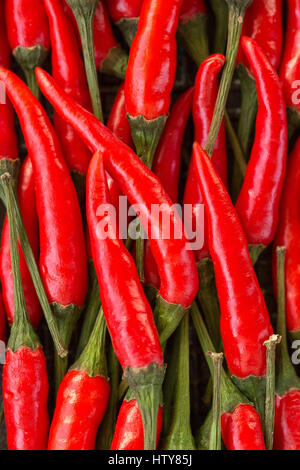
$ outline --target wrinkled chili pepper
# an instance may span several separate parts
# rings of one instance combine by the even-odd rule
[[[300,52],[299,48],[300,36],[300,0],[287,0],[287,10],[288,14],[287,19],[287,25],[285,35],[285,41],[283,55],[279,73],[283,86],[286,104],[288,108],[288,119],[290,128],[290,134],[293,133],[294,128],[299,128],[300,124],[300,102],[299,87],[300,65]]]
[[[73,184],[66,164],[63,158],[58,139],[45,112],[39,103],[22,81],[10,71],[0,68],[0,79],[4,82],[9,97],[18,115],[32,163],[34,174],[38,219],[40,234],[40,266],[41,276],[53,311],[56,316],[59,329],[64,342],[68,344],[85,300],[87,289],[87,265],[84,236],[82,226],[80,209],[75,188]],[[57,383],[61,380],[67,364],[66,359],[57,358]]]
[[[151,169],[153,157],[165,124],[170,105],[170,95],[174,84],[177,60],[176,53],[176,40],[175,35],[177,30],[182,0],[144,0],[140,16],[138,31],[130,50],[129,60],[127,69],[125,87],[125,94],[128,117],[132,131],[132,135],[138,154]],[[152,51],[148,54],[144,54],[146,50]],[[160,51],[159,55],[154,51]]]
[[[6,20],[9,43],[14,56],[22,68],[25,75],[29,87],[36,97],[39,97],[39,91],[36,82],[34,70],[36,66],[41,65],[47,57],[50,47],[50,38],[48,21],[43,2],[40,0],[6,0],[5,4],[6,8]]]
[[[110,450],[144,450],[144,434],[142,418],[136,399],[134,398],[131,390],[129,389],[120,409]],[[157,419],[157,446],[158,444],[162,427],[162,405],[159,408]]]
[[[299,252],[298,248],[299,244],[300,227],[298,214],[300,197],[299,187],[300,181],[300,138],[298,138],[294,148],[288,159],[287,168],[280,204],[279,217],[278,225],[273,247],[282,246],[286,247],[285,264],[286,307],[286,314],[287,328],[289,332],[295,339],[299,339],[300,323],[300,297],[298,280],[300,274],[299,270],[300,262]],[[273,258],[273,274],[274,284],[276,287],[276,252],[274,249]]]
[[[256,82],[259,107],[256,122],[256,130],[255,139],[243,184],[236,203],[235,207],[249,244],[255,246],[251,249],[258,252],[253,256],[254,261],[262,249],[270,244],[274,237],[278,219],[279,204],[286,166],[287,140],[287,124],[285,106],[282,90],[278,77],[263,51],[253,39],[244,36],[241,41],[243,49],[252,68]]]
[[[100,152],[96,152],[93,158],[88,171],[87,180],[87,217],[91,241],[92,252],[98,279],[104,314],[116,354],[124,371],[124,377],[133,390],[142,414],[145,436],[145,450],[156,449],[156,425],[159,401],[164,374],[163,357],[158,335],[150,306],[147,301],[138,277],[134,262],[122,242],[118,238],[118,233],[113,224],[113,220],[108,209],[104,209],[110,202],[108,188],[106,183],[104,166]],[[98,225],[103,223],[107,226],[108,236],[104,237],[99,234]],[[115,270],[113,260],[118,263],[118,271]],[[122,310],[122,317],[118,314]],[[103,209],[99,212],[101,205]]]
[[[135,36],[137,31],[139,18],[141,9],[142,8],[143,0],[131,0],[129,3],[128,0],[105,0],[110,16],[114,22],[118,26],[122,33],[127,43],[130,47]]]
[[[63,10],[62,5],[58,0],[44,0],[45,9],[49,19],[52,53],[52,72],[54,77],[67,93],[71,96],[81,105],[90,111],[92,108],[85,73],[84,65],[82,59],[80,50],[77,44],[74,31],[69,19]],[[54,115],[54,126],[61,143],[64,157],[73,176],[75,181],[82,180],[86,173],[91,156],[90,152],[73,130],[73,128],[69,125],[55,112]]]
[[[258,413],[255,408],[251,405],[247,399],[235,386],[224,370],[222,368],[221,375],[221,428],[222,438],[227,450],[265,450],[265,445],[261,421]],[[215,350],[196,302],[193,302],[191,314],[198,338],[212,376],[213,376],[213,368],[212,361],[207,353],[216,351]],[[208,416],[198,432],[197,439],[197,445],[200,450],[209,450],[209,441],[213,418],[212,412],[209,412]]]
[[[82,353],[74,365],[69,369],[60,386],[58,391],[54,416],[51,424],[48,443],[48,450],[94,450],[97,432],[99,426],[104,416],[108,401],[110,392],[110,388],[107,376],[107,368],[105,354],[106,323],[102,312],[100,310],[89,341]]]
[[[281,56],[283,37],[282,14],[282,0],[266,0],[262,2],[259,0],[253,0],[246,13],[245,16],[242,34],[252,38],[261,46],[274,69],[278,69]],[[255,82],[252,75],[248,60],[244,53],[242,46],[240,45],[237,58],[238,72],[241,83],[242,102],[241,105],[241,114],[238,126],[238,136],[245,155],[248,155],[251,135],[257,111],[257,99]]]
[[[156,306],[160,325],[161,337],[165,341],[178,325],[185,312],[185,309],[189,308],[197,292],[198,286],[198,278],[196,266],[193,254],[189,250],[190,246],[184,234],[182,238],[175,238],[173,234],[182,229],[182,222],[177,213],[172,208],[172,203],[158,179],[140,160],[131,149],[120,141],[104,126],[93,116],[74,102],[55,82],[46,72],[39,68],[36,71],[38,81],[42,91],[54,106],[57,111],[70,123],[92,151],[101,150],[103,154],[105,168],[118,183],[123,194],[127,196],[131,204],[138,205],[150,237],[152,252],[158,267],[161,283]],[[167,216],[170,221],[170,239],[163,239],[159,236],[151,237],[151,232],[159,234],[161,227],[151,209],[152,204],[161,208],[162,220]]]
[[[287,341],[286,324],[285,310],[287,297],[285,286],[286,282],[285,278],[286,260],[285,261],[286,248],[278,245],[274,251],[274,260],[273,266],[276,265],[276,283],[278,312],[277,321],[277,332],[281,335],[282,339],[276,356],[277,363],[274,430],[274,437],[273,450],[300,450],[300,445],[299,413],[300,407],[300,382],[290,358]],[[293,154],[290,167],[288,171],[292,171],[296,162],[300,154],[298,149],[298,154]]]
[[[178,28],[178,35],[179,39],[193,60],[199,65],[209,54],[209,50],[207,32],[207,15],[204,0],[183,0]]]
[[[2,179],[8,216],[11,248],[11,256],[14,290],[14,299],[15,303],[14,320],[9,338],[3,371],[3,396],[7,435],[8,450],[42,450],[46,449],[49,424],[47,405],[48,391],[48,382],[45,357],[38,339],[27,317],[19,260],[17,237],[15,222],[15,212],[13,206],[13,191],[9,174],[4,174]]]
[[[266,372],[266,357],[264,343],[272,334],[272,329],[266,305],[252,265],[245,236],[227,191],[216,173],[210,160],[198,143],[195,143],[193,156],[198,180],[200,186],[207,212],[209,247],[214,267],[217,289],[221,312],[221,332],[227,364],[230,372],[238,386],[250,399],[255,401],[260,413],[263,413],[263,405],[252,392],[260,389],[264,392],[264,379]]]
[[[36,260],[38,259],[39,253],[38,219],[36,209],[34,179],[33,170],[30,158],[28,156],[22,165],[20,173],[18,189],[18,197],[22,216],[28,237]],[[1,283],[3,290],[3,298],[9,323],[12,324],[14,316],[14,298],[13,293],[14,287],[13,283],[9,233],[8,221],[6,217],[2,231],[0,253],[0,273]],[[23,287],[28,318],[33,327],[36,328],[41,318],[42,312],[26,262],[21,248],[19,246],[20,267]]]

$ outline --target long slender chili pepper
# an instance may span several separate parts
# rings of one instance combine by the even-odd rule
[[[86,296],[87,288],[87,263],[83,230],[79,205],[75,189],[66,164],[63,158],[57,137],[44,110],[23,82],[10,71],[0,68],[0,78],[5,84],[8,95],[18,115],[32,163],[34,172],[35,186],[40,235],[40,270],[49,301],[56,316],[59,329],[64,342],[68,344],[77,321]],[[57,359],[57,384],[62,379],[67,365],[66,360]]]
[[[179,39],[193,60],[199,65],[209,54],[207,31],[207,19],[206,8],[203,0],[183,0],[178,28],[178,35]]]
[[[221,312],[221,331],[225,354],[229,370],[239,388],[252,400],[254,400],[262,416],[264,405],[264,392],[266,368],[266,355],[263,343],[272,335],[272,329],[266,305],[252,265],[245,236],[227,192],[206,154],[196,142],[194,148],[194,157],[198,180],[202,193],[207,212],[209,235],[209,247],[214,266],[218,294]]]
[[[41,0],[6,0],[6,21],[9,41],[11,49],[15,58],[22,68],[25,75],[29,87],[36,97],[39,97],[39,91],[36,82],[34,70],[36,66],[41,65],[47,57],[50,47],[50,39],[48,22],[43,3]]]
[[[253,0],[226,0],[229,9],[228,30],[228,37],[226,55],[226,61],[223,72],[213,117],[205,148],[205,150],[210,157],[212,155],[215,144],[223,118],[229,92],[235,66],[239,42],[242,29],[244,16],[247,9]]]
[[[285,278],[286,300],[286,313],[287,329],[294,339],[300,339],[300,295],[298,287],[300,259],[298,245],[299,247],[300,226],[298,214],[299,210],[300,192],[300,138],[298,138],[294,148],[288,159],[287,169],[280,205],[279,218],[277,230],[274,242],[274,247],[283,246],[286,248],[285,261]],[[273,256],[273,274],[274,284],[276,287],[276,252],[274,249]]]
[[[125,83],[123,82],[120,87],[114,101],[107,123],[107,127],[122,141],[128,146],[133,148],[134,145],[132,140],[130,126],[127,117],[127,111],[125,97],[125,90],[124,92]]]
[[[154,155],[165,124],[170,105],[170,95],[174,84],[177,58],[176,53],[176,41],[175,36],[178,26],[180,11],[183,0],[144,0],[139,22],[138,31],[131,47],[125,85],[125,94],[128,116],[132,131],[132,135],[138,154],[150,169],[151,168]],[[145,55],[145,50],[152,51]]]
[[[4,306],[2,293],[0,293],[0,341],[5,342],[6,340],[6,318]]]
[[[145,436],[145,449],[156,449],[156,424],[162,383],[164,375],[163,356],[151,309],[145,297],[133,260],[123,244],[118,238],[118,232],[113,226],[113,220],[106,208],[100,215],[99,208],[106,207],[110,202],[108,188],[106,183],[103,162],[100,152],[96,152],[93,158],[88,171],[87,182],[87,216],[91,240],[92,252],[98,279],[103,310],[116,354],[124,371],[124,378],[132,389],[142,414]],[[104,237],[99,230],[99,224],[107,224],[108,236]],[[118,270],[113,269],[113,258],[118,262]],[[118,314],[122,310],[122,317]]]
[[[131,0],[129,3],[128,0],[105,0],[110,16],[119,28],[121,31],[127,43],[130,47],[135,36],[137,31],[139,18],[143,0]]]
[[[300,450],[300,444],[299,412],[300,408],[300,380],[295,371],[290,359],[287,342],[285,311],[286,300],[287,298],[285,291],[285,253],[286,251],[284,247],[277,246],[276,250],[277,282],[278,315],[277,320],[277,331],[282,337],[282,339],[277,356],[277,374],[276,393],[275,412],[274,435],[274,442],[273,449],[278,450]]]
[[[54,77],[64,90],[69,94],[82,106],[90,111],[92,108],[85,73],[84,65],[82,59],[80,50],[77,44],[74,31],[69,19],[63,10],[62,4],[57,0],[43,0],[48,17],[50,26],[50,30],[52,53],[52,72]],[[54,125],[62,146],[63,153],[69,168],[74,177],[74,181],[82,180],[86,174],[91,155],[90,151],[86,147],[70,125],[66,124],[64,120],[55,111],[54,116]]]
[[[256,132],[255,139],[242,188],[235,206],[249,244],[254,246],[251,251],[257,251],[254,260],[264,247],[270,244],[274,237],[278,220],[279,204],[286,166],[287,138],[287,124],[284,100],[281,86],[277,75],[262,50],[252,38],[243,37],[241,42],[244,51],[249,61],[256,80],[259,106],[256,122]]]
[[[131,390],[129,390],[126,395],[119,412],[112,442],[110,450],[144,450],[144,434],[142,416],[136,399],[135,399]],[[162,427],[162,406],[160,406],[158,411],[157,420],[157,446],[158,444]]]
[[[290,134],[292,134],[295,128],[299,128],[300,124],[300,108],[299,87],[300,65],[300,52],[299,48],[300,36],[300,0],[287,0],[287,9],[288,11],[284,50],[279,72],[283,87],[286,104],[288,108],[288,118]]]
[[[108,401],[110,392],[110,388],[107,376],[107,369],[105,351],[106,324],[102,311],[99,312],[91,337],[87,345],[78,359],[65,376],[60,386],[58,391],[54,416],[51,424],[48,445],[48,450],[94,450],[96,438],[98,428],[104,416]]]
[[[133,151],[119,140],[91,114],[84,110],[65,94],[50,76],[40,68],[36,72],[38,81],[42,91],[51,102],[59,113],[71,124],[92,151],[101,150],[103,154],[105,168],[118,183],[123,194],[127,196],[131,204],[137,204],[151,243],[151,249],[159,270],[161,282],[156,308],[159,319],[159,329],[164,335],[160,337],[165,341],[177,327],[187,308],[189,308],[197,292],[198,286],[198,278],[196,266],[193,254],[189,250],[190,246],[185,236],[177,238],[173,235],[183,230],[182,222],[177,213],[172,207],[172,202],[158,179],[140,160]],[[159,208],[162,220],[166,217],[170,222],[170,237],[166,239],[160,237],[161,227],[156,216],[151,209],[152,205]]]
[[[227,36],[228,32],[228,7],[226,2],[217,0],[209,0],[214,13],[215,19],[215,29],[214,34],[213,53],[219,53],[224,54],[226,49]]]
[[[266,0],[262,2],[259,0],[253,0],[246,13],[245,16],[242,34],[252,38],[261,46],[274,69],[278,69],[281,56],[283,38],[282,15],[282,0]],[[257,109],[257,100],[255,83],[249,69],[249,64],[240,45],[237,58],[238,72],[241,83],[242,100],[241,109],[241,114],[238,126],[238,136],[245,154],[248,155],[250,140]]]
[[[9,174],[4,174],[2,178],[8,215],[11,247],[11,254],[14,289],[15,313],[3,370],[3,392],[4,406],[7,434],[7,442],[9,450],[42,450],[46,448],[49,423],[47,407],[48,389],[48,382],[46,366],[46,360],[38,339],[27,317],[25,301],[20,270],[16,229],[15,222],[15,213],[13,205],[13,190]]]
[[[253,406],[249,402],[245,396],[238,390],[222,368],[221,377],[221,428],[222,438],[227,450],[265,450],[265,446],[261,421],[259,415]],[[212,376],[213,376],[213,366],[211,358],[206,354],[209,352],[215,352],[215,350],[196,302],[193,302],[191,314],[198,338]],[[198,448],[208,450],[212,424],[213,424],[213,415],[210,411],[198,434],[197,439]]]
[[[103,114],[96,66],[93,36],[93,21],[97,5],[100,0],[66,0],[66,2],[72,10],[76,20],[79,29],[83,50],[84,61],[87,79],[94,113],[97,118],[103,123]]]
[[[22,216],[28,237],[36,260],[38,259],[39,253],[38,219],[36,209],[34,179],[33,170],[30,158],[28,156],[21,168],[18,191],[18,197]],[[1,237],[0,258],[0,273],[1,283],[3,290],[3,298],[9,323],[12,324],[14,316],[14,298],[13,294],[14,288],[12,274],[12,270],[8,219],[6,218],[3,228]],[[30,322],[35,329],[41,318],[42,312],[26,262],[22,251],[19,246],[20,267],[23,287],[26,305],[27,314]]]

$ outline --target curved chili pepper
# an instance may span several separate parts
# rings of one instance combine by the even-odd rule
[[[182,0],[144,0],[139,22],[139,28],[131,47],[126,75],[125,92],[126,103],[134,142],[138,153],[150,168],[156,148],[163,130],[170,105],[170,95],[174,84],[177,60],[176,53],[176,40],[175,35],[177,30]],[[151,53],[145,55],[145,51],[151,51]]]
[[[39,253],[38,219],[36,210],[35,191],[33,168],[29,157],[27,157],[22,166],[19,179],[18,194],[20,209],[26,230],[35,258],[38,259]],[[9,323],[12,324],[14,316],[14,305],[12,269],[11,258],[9,232],[8,221],[7,216],[3,228],[1,237],[0,260],[0,276],[3,289],[3,298]],[[21,248],[19,246],[20,265],[22,281],[28,317],[30,322],[34,328],[39,324],[42,313],[39,301]]]
[[[7,349],[3,371],[3,394],[4,408],[7,432],[7,443],[9,450],[42,450],[46,448],[49,423],[47,406],[48,390],[48,382],[46,366],[46,360],[38,339],[27,317],[19,260],[19,254],[15,221],[15,212],[13,204],[13,189],[9,174],[4,174],[2,179],[8,216],[11,248],[11,256],[14,290],[15,314]]]
[[[199,66],[204,59],[209,55],[209,51],[207,31],[207,17],[205,4],[203,0],[183,0],[178,29],[178,36],[183,45],[191,57],[195,62]]]
[[[35,79],[34,68],[42,64],[46,58],[50,48],[50,38],[48,20],[42,0],[6,0],[6,20],[9,43],[14,56],[24,71],[28,85],[35,96],[39,97],[39,92]]]
[[[283,86],[286,104],[291,114],[288,118],[292,125],[295,120],[295,126],[300,126],[300,110],[299,87],[300,65],[300,52],[299,48],[300,36],[300,0],[287,0],[287,7],[288,13],[287,20],[287,24],[285,36],[285,42],[282,61],[280,67],[280,76]]]
[[[132,393],[129,391],[123,402],[119,412],[112,442],[110,450],[144,450],[144,437],[142,417],[137,403],[136,399],[132,397]],[[160,405],[157,418],[157,446],[158,444],[162,427],[162,408]]]
[[[153,315],[142,288],[133,260],[123,244],[118,238],[117,231],[113,226],[113,220],[108,211],[104,214],[99,214],[99,208],[106,206],[110,203],[108,188],[106,183],[105,172],[101,155],[98,151],[93,158],[88,171],[87,180],[87,217],[91,241],[92,252],[98,279],[104,314],[116,354],[124,371],[124,377],[133,390],[143,417],[145,436],[145,449],[155,449],[156,437],[156,423],[162,382],[164,376],[163,357],[158,335],[154,322]],[[108,237],[101,237],[98,232],[97,226],[105,222],[108,227]],[[112,260],[118,263],[118,270],[113,269],[115,264]],[[121,309],[123,316],[118,315]],[[150,418],[150,423],[146,420]]]
[[[2,293],[0,293],[0,341],[6,342],[6,318],[3,300],[2,295]]]
[[[127,117],[127,112],[124,87],[125,87],[125,82],[123,82],[120,87],[114,101],[107,123],[107,127],[123,142],[130,147],[134,146],[131,135],[130,126]]]
[[[88,278],[85,245],[80,209],[75,188],[73,184],[66,164],[63,158],[57,137],[44,110],[23,82],[10,71],[0,68],[0,79],[4,82],[9,97],[18,115],[32,163],[34,172],[35,186],[40,235],[40,265],[41,275],[49,301],[53,304],[53,311],[58,317],[58,324],[63,340],[68,343],[77,321],[86,296]],[[65,359],[60,371],[61,376],[66,366]]]
[[[278,77],[262,50],[253,39],[244,36],[241,41],[243,49],[252,68],[256,82],[259,107],[256,122],[256,131],[255,140],[242,187],[235,207],[244,230],[249,244],[266,246],[270,244],[274,237],[278,219],[279,204],[286,166],[287,140],[287,124],[285,106],[282,90]]]
[[[264,343],[272,334],[272,328],[262,292],[259,286],[250,257],[246,239],[236,213],[226,190],[216,173],[209,158],[199,145],[195,142],[193,157],[199,183],[207,211],[209,247],[214,266],[218,294],[221,312],[221,332],[227,364],[230,372],[239,386],[250,399],[257,399],[253,396],[253,390],[261,386],[262,378],[266,373],[266,358]],[[261,403],[256,403],[260,407]]]
[[[64,92],[46,72],[39,68],[36,72],[38,81],[42,91],[51,102],[59,113],[70,123],[92,151],[99,150],[103,152],[104,163],[107,171],[117,181],[122,191],[128,198],[131,204],[138,204],[142,217],[149,229],[148,233],[159,230],[157,223],[157,219],[151,210],[152,204],[161,208],[162,219],[167,216],[170,220],[170,239],[163,239],[159,237],[151,237],[151,249],[158,267],[161,283],[157,301],[162,310],[162,303],[167,309],[161,315],[167,323],[171,322],[176,319],[177,326],[184,313],[184,309],[188,308],[195,297],[198,287],[198,278],[196,266],[193,254],[189,250],[189,245],[184,235],[181,239],[173,237],[177,230],[182,230],[182,223],[176,211],[172,210],[172,203],[158,179],[140,160],[131,149],[116,138],[111,132],[89,113],[78,105],[68,96]]]
[[[141,9],[142,8],[143,0],[130,0],[128,3],[128,0],[105,0],[106,5],[108,9],[110,16],[119,28],[123,35],[127,43],[130,47],[135,36],[137,31],[139,18]]]
[[[59,388],[56,401],[56,406],[54,416],[51,424],[48,443],[48,450],[94,450],[96,438],[98,428],[104,416],[108,401],[110,392],[110,388],[107,376],[107,368],[105,354],[105,348],[106,326],[102,312],[99,312],[97,319],[89,341],[76,363],[72,366],[64,378]]]
[[[195,85],[193,111],[193,115],[195,130],[195,140],[202,146],[204,146],[208,135],[213,115],[219,87],[218,79],[219,73],[225,62],[225,57],[220,54],[216,54],[207,58],[200,66],[195,81]],[[200,205],[203,204],[203,198],[197,179],[196,171],[193,158],[190,164],[184,195],[184,205],[192,204],[192,219],[188,222],[194,231],[196,227],[196,221],[199,216]],[[212,156],[212,162],[225,185],[227,184],[227,161],[226,144],[225,125],[223,120]],[[205,234],[203,247],[198,250],[193,250],[197,261],[209,256],[208,240],[207,233],[207,224],[204,224]]]
[[[61,3],[57,0],[44,0],[44,4],[49,21],[52,51],[52,72],[54,77],[67,93],[71,96],[81,105],[90,111],[92,108],[86,79],[84,66],[79,48],[77,45],[74,31],[69,19],[64,12]],[[63,153],[70,170],[80,175],[86,175],[87,170],[91,155],[87,148],[76,134],[71,126],[66,123],[55,111],[54,116],[54,125],[62,146]]]

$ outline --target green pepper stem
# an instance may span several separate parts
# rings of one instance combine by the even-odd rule
[[[209,53],[208,41],[207,36],[207,14],[199,13],[192,18],[188,20],[183,22],[179,22],[178,30],[177,35],[179,39],[183,46],[190,56],[199,66],[202,62],[202,61],[208,57]]]
[[[36,79],[35,72],[35,68],[42,65],[45,60],[47,56],[49,51],[45,49],[42,45],[37,45],[32,47],[26,47],[18,46],[14,49],[13,54],[19,64],[24,72],[27,84],[31,91],[38,100],[40,99],[40,90]]]
[[[247,8],[252,2],[252,0],[226,0],[228,4],[229,8],[228,35],[228,39],[226,57],[226,61],[223,72],[213,117],[208,137],[204,149],[210,157],[212,155],[223,117],[229,93],[231,82],[233,77],[237,54],[243,23],[244,15]]]
[[[223,353],[208,352],[207,354],[211,357],[213,365],[214,370],[213,383],[213,421],[211,429],[209,448],[211,450],[221,450],[221,380],[223,357]]]
[[[162,432],[163,436],[166,436],[170,428],[173,411],[173,406],[174,392],[176,385],[178,364],[179,360],[179,350],[177,340],[177,335],[175,333],[173,342],[173,336],[169,342],[168,340],[167,349],[167,357],[166,361],[168,365],[166,371],[166,375],[163,386],[163,397],[164,401],[163,412],[163,428]]]
[[[26,260],[29,271],[31,275],[36,292],[46,319],[48,327],[58,353],[61,357],[65,357],[67,355],[67,351],[60,336],[59,329],[50,307],[48,301],[40,276],[35,260],[26,232],[19,208],[15,192],[11,188],[10,192],[12,205],[14,212],[14,218],[16,225],[17,233],[20,245]]]
[[[240,80],[242,100],[241,105],[241,112],[239,121],[238,126],[238,137],[243,151],[245,156],[248,157],[251,136],[257,112],[258,106],[256,87],[256,83],[253,77],[248,70],[243,64],[240,64],[237,69]]]
[[[67,0],[68,5],[70,6],[77,21],[82,43],[85,68],[94,114],[102,123],[104,122],[102,108],[99,86],[94,50],[93,29],[93,20],[97,5],[100,0]]]
[[[273,448],[274,419],[275,415],[275,357],[276,345],[280,343],[281,339],[280,335],[272,335],[268,340],[264,342],[267,352],[267,363],[266,386],[265,413],[265,418],[264,422],[265,426],[265,434],[266,446],[267,450],[272,450]]]
[[[227,35],[228,31],[228,7],[224,1],[216,0],[210,0],[211,6],[213,10],[215,17],[215,33],[213,49],[214,53],[224,53],[226,48]]]

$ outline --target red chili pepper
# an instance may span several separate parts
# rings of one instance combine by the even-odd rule
[[[63,10],[62,5],[58,0],[44,0],[44,4],[49,21],[52,51],[52,71],[53,75],[62,88],[82,106],[90,111],[92,108],[81,52],[77,45],[75,36],[72,25]],[[81,175],[86,175],[87,170],[91,155],[87,148],[76,134],[71,126],[65,123],[55,111],[54,116],[54,125],[62,146],[63,153],[70,170]]]
[[[177,306],[188,308],[195,297],[198,287],[198,276],[193,254],[189,250],[189,245],[186,239],[173,238],[173,234],[182,227],[182,223],[176,213],[171,209],[172,203],[158,179],[140,160],[131,149],[120,141],[104,126],[93,116],[74,102],[70,97],[66,95],[49,75],[39,67],[36,72],[38,81],[42,91],[51,102],[59,113],[70,123],[92,151],[100,150],[103,154],[105,168],[118,183],[122,192],[127,196],[131,204],[138,204],[149,235],[158,230],[157,219],[151,210],[152,204],[156,205],[161,208],[162,217],[169,217],[171,240],[166,240],[159,237],[151,239],[151,248],[158,267],[161,281],[158,301],[166,302],[168,308],[176,307],[177,311],[176,318],[180,322]],[[165,317],[171,322],[172,314],[169,309]]]
[[[203,0],[183,0],[183,2],[180,14],[180,21],[186,21],[191,19],[195,16],[200,13],[206,13],[206,8]]]
[[[17,234],[15,223],[15,212],[13,202],[13,189],[9,174],[2,175],[2,184],[4,191],[9,223],[9,229],[11,248],[11,256],[14,290],[15,314],[7,349],[3,371],[3,397],[7,434],[7,444],[9,450],[42,450],[46,448],[49,424],[47,407],[48,389],[48,382],[46,366],[46,360],[38,339],[27,317],[19,260]]]
[[[265,450],[264,437],[263,435],[261,422],[257,411],[251,406],[247,404],[242,404],[234,409],[232,413],[223,413],[221,417],[222,437],[227,450]]]
[[[129,396],[124,399],[119,412],[114,434],[110,450],[144,450],[144,439],[142,418],[136,399]],[[158,444],[162,427],[162,408],[160,405],[157,420],[157,446]]]
[[[39,254],[39,238],[38,219],[36,210],[34,178],[32,164],[28,156],[22,165],[19,179],[18,194],[20,209],[30,244],[37,261]],[[12,269],[8,221],[7,216],[3,228],[1,237],[0,260],[0,275],[3,292],[3,298],[9,323],[12,324],[14,316],[14,305]],[[19,246],[20,265],[22,281],[23,286],[28,317],[31,324],[36,328],[40,321],[42,313],[39,301],[21,248]]]
[[[274,438],[274,443],[273,450],[300,450],[299,414],[300,404],[300,390],[291,390],[289,393],[282,397],[276,396],[275,413]]]
[[[193,111],[193,115],[195,130],[195,140],[202,146],[204,146],[208,135],[213,115],[219,87],[218,79],[219,73],[225,62],[225,57],[220,54],[215,54],[206,59],[199,68],[195,81],[195,85]],[[184,199],[184,205],[188,204],[192,204],[192,219],[188,222],[194,231],[196,227],[196,220],[199,219],[199,211],[203,202],[203,198],[197,179],[196,171],[193,159],[192,158],[189,168],[188,176],[185,188]],[[227,161],[226,144],[225,125],[223,120],[218,136],[212,156],[212,162],[225,185],[227,184]],[[204,224],[205,234],[203,248],[194,251],[197,262],[201,259],[209,256],[207,229],[207,224]]]
[[[53,304],[53,312],[58,315],[60,332],[65,343],[70,341],[72,330],[75,326],[86,297],[88,280],[86,252],[80,209],[76,192],[67,167],[62,155],[58,139],[45,112],[40,104],[21,80],[10,71],[0,68],[0,79],[5,84],[8,95],[18,115],[32,163],[34,172],[35,186],[40,235],[40,265],[41,275],[49,301]],[[60,370],[60,375],[64,373],[65,361]]]
[[[283,246],[286,248],[285,278],[286,294],[286,314],[287,328],[292,335],[297,336],[300,330],[300,294],[299,289],[300,271],[299,273],[300,259],[299,246],[300,240],[300,227],[298,215],[300,196],[299,187],[300,189],[300,139],[299,137],[291,154],[288,159],[287,170],[284,183],[280,204],[279,218],[277,230],[274,242],[274,247]],[[274,284],[276,288],[276,249],[273,252],[273,274]]]
[[[3,66],[7,68],[10,68],[11,62],[11,54],[10,47],[8,42],[6,26],[5,21],[5,3],[1,1],[0,8],[0,62],[1,66]]]
[[[282,11],[282,0],[266,0],[262,1],[258,0],[254,0],[248,8],[245,15],[242,34],[250,37],[256,41],[263,50],[271,64],[276,69],[278,69],[281,57],[282,44],[283,40]],[[244,56],[242,47],[240,46],[237,58],[237,63],[241,62],[246,66],[248,66],[247,57]]]
[[[119,239],[108,208],[100,215],[99,209],[106,207],[110,201],[101,152],[97,152],[93,158],[88,171],[87,180],[87,216],[93,257],[97,274],[104,313],[115,352],[124,371],[124,377],[132,387],[142,413],[145,433],[145,449],[154,449],[156,441],[156,420],[162,383],[164,375],[163,357],[158,335],[154,322],[153,315],[140,283],[134,262],[123,244]],[[99,224],[107,224],[108,232],[108,237],[99,236]],[[151,418],[153,424],[148,425],[144,417]],[[150,402],[146,400],[145,391]],[[121,309],[123,316],[118,315]],[[116,262],[119,269],[114,268]]]
[[[285,97],[286,105],[293,109],[299,126],[300,116],[299,118],[300,110],[299,87],[300,65],[300,52],[299,48],[300,36],[300,0],[287,0],[287,7],[288,11],[284,50],[283,56],[280,68],[280,77],[283,84],[283,88]]]
[[[33,93],[38,97],[38,89],[35,81],[34,68],[43,63],[50,49],[50,38],[48,21],[44,6],[41,0],[6,0],[6,20],[9,43],[13,54],[25,73],[27,82]]]
[[[139,18],[141,9],[142,8],[143,0],[131,0],[129,3],[128,0],[105,0],[110,16],[120,29],[123,35],[129,46],[130,46],[135,36],[137,31]]]
[[[177,30],[182,0],[144,0],[141,12],[138,31],[131,47],[125,82],[125,97],[133,139],[135,143],[138,155],[142,156],[147,165],[151,167],[153,156],[163,130],[170,105],[170,97],[175,78],[177,59],[176,52],[177,48],[175,35]],[[151,51],[147,55],[144,51]]]
[[[2,295],[2,293],[0,293],[0,341],[6,342],[6,318],[3,300]]]
[[[127,117],[127,111],[125,97],[125,90],[124,92],[125,83],[123,82],[120,87],[116,96],[108,119],[107,126],[120,140],[130,147],[133,147],[134,145],[132,140],[130,126]]]
[[[105,355],[105,348],[106,326],[102,312],[99,312],[97,319],[89,341],[76,363],[72,366],[64,378],[59,388],[56,401],[56,406],[54,416],[51,424],[48,443],[48,450],[94,450],[97,432],[100,424],[104,416],[108,401],[110,392],[110,388],[107,376],[107,369]]]
[[[244,36],[241,41],[243,49],[250,63],[256,81],[259,106],[256,122],[256,129],[255,140],[242,187],[236,205],[237,212],[249,244],[266,246],[270,244],[274,237],[278,219],[279,204],[286,166],[287,138],[287,124],[284,100],[281,86],[277,75],[262,50],[253,39]]]
[[[230,373],[241,388],[249,398],[254,399],[252,385],[254,389],[261,386],[261,379],[266,373],[266,357],[264,343],[272,334],[272,329],[263,295],[258,283],[249,253],[246,239],[227,191],[215,171],[210,160],[198,143],[194,143],[194,157],[193,155],[198,180],[206,208],[208,224],[209,247],[214,266],[218,294],[221,312],[221,331],[226,359]]]

